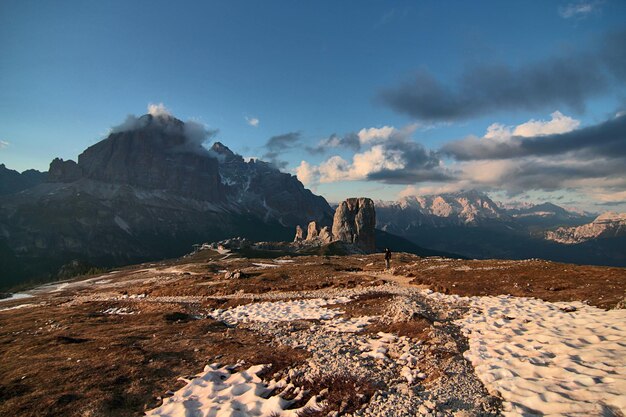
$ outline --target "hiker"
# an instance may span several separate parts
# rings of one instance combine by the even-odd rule
[[[391,252],[389,248],[386,248],[385,251],[385,268],[386,270],[390,269],[391,256]]]

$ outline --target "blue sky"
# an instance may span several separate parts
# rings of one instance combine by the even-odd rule
[[[478,188],[504,199],[550,199],[597,209],[626,209],[626,174],[615,160],[603,165],[616,168],[600,172],[582,164],[589,161],[589,147],[558,153],[463,159],[459,147],[475,145],[465,140],[472,135],[483,139],[489,127],[497,122],[509,130],[499,141],[520,146],[515,128],[531,120],[543,121],[523,137],[553,139],[585,127],[601,126],[626,108],[624,56],[618,54],[626,25],[626,2],[616,0],[594,1],[493,1],[347,2],[271,1],[170,2],[166,1],[44,2],[3,0],[0,7],[0,162],[20,171],[30,168],[45,170],[53,158],[75,159],[82,150],[105,137],[109,128],[122,122],[128,114],[143,114],[150,103],[163,103],[176,118],[196,120],[219,132],[216,138],[244,156],[264,157],[270,137],[292,134],[275,162],[333,202],[355,193],[385,199],[419,193]],[[327,141],[331,135],[360,137],[358,148]],[[542,172],[562,179],[548,184],[539,178]],[[602,162],[607,153],[593,153],[594,162]],[[370,131],[370,140],[363,129],[386,127],[396,129]],[[612,35],[618,47],[606,53]],[[525,181],[509,179],[518,170]],[[550,116],[558,110],[563,118]],[[256,127],[247,122],[258,119]]]

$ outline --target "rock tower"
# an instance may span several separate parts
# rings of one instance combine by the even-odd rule
[[[350,198],[341,203],[337,208],[334,217],[332,231],[333,239],[352,243],[367,252],[375,252],[375,232],[376,219],[374,203],[370,198]]]

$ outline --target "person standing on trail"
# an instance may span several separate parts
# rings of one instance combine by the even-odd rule
[[[386,270],[390,269],[391,256],[391,252],[389,248],[386,248],[385,251],[385,268]]]

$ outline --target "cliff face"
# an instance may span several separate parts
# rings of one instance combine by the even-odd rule
[[[161,189],[173,194],[204,201],[218,202],[226,200],[225,189],[220,181],[218,161],[203,148],[191,142],[187,136],[182,122],[170,116],[155,117],[151,115],[146,115],[138,120],[143,123],[140,128],[111,134],[108,138],[86,149],[78,158],[78,164],[85,178],[115,184],[123,184],[148,189]]]

